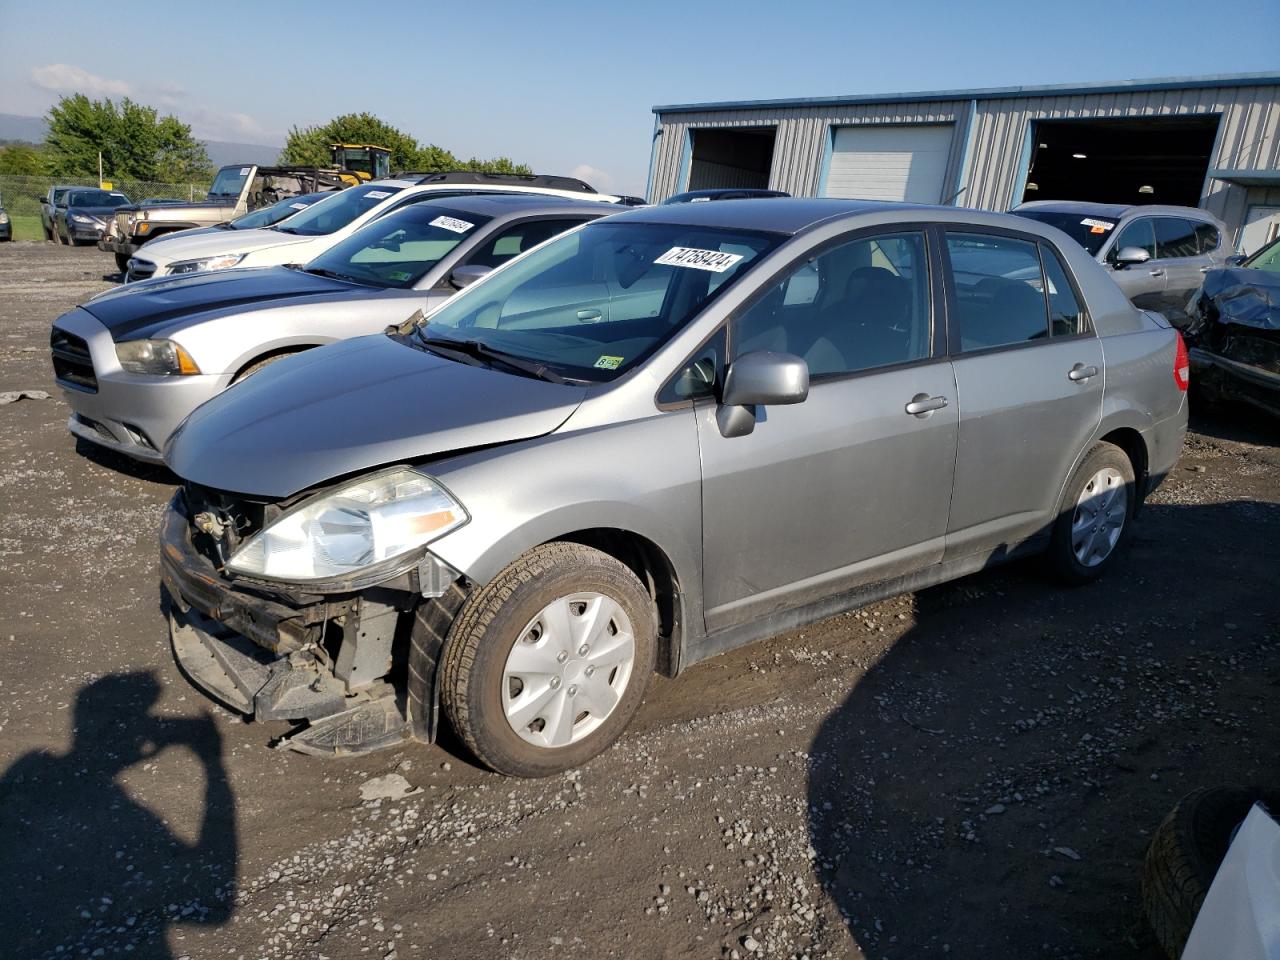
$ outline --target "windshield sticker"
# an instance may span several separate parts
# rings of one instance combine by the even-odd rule
[[[1091,233],[1096,234],[1104,233],[1111,230],[1115,227],[1115,223],[1091,218],[1086,218],[1081,221],[1082,225],[1087,226],[1091,228]]]
[[[696,197],[691,199],[689,202],[694,203],[705,202],[709,202],[711,198],[709,197]]]
[[[307,209],[307,204],[299,202],[290,204],[290,209],[299,210]]]
[[[601,355],[593,365],[597,369],[616,370],[620,366],[624,359],[623,357],[619,356]]]
[[[404,271],[393,271],[388,274],[388,278],[393,281],[399,282],[408,281],[411,277],[411,273]]]
[[[251,167],[244,167],[239,170],[239,176],[243,177],[249,175],[251,171]]]
[[[722,273],[729,269],[743,259],[742,255],[695,248],[673,247],[654,261],[655,264],[670,265]]]
[[[474,224],[460,219],[442,215],[437,217],[429,223],[430,225],[442,228],[460,234],[465,233],[474,227]]]
[[[391,191],[376,190],[372,190],[365,193],[363,199],[372,199],[379,200],[384,199],[392,195]]]

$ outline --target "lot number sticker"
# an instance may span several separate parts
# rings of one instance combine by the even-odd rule
[[[593,365],[596,368],[610,370],[616,370],[625,359],[620,356],[601,355]]]
[[[460,234],[465,233],[472,228],[475,224],[459,219],[442,215],[431,221],[430,225],[442,228]]]
[[[670,265],[703,270],[718,273],[724,272],[743,259],[742,255],[695,248],[673,247],[654,261],[655,264]]]
[[[371,190],[364,195],[364,199],[372,199],[379,200],[384,199],[392,195],[390,191],[375,190]]]
[[[299,210],[307,209],[307,204],[298,202],[290,204],[290,209]]]
[[[248,176],[251,171],[251,167],[244,167],[246,168],[241,168],[239,172],[239,176]]]
[[[1091,233],[1097,234],[1106,232],[1111,230],[1115,227],[1115,223],[1091,218],[1085,218],[1080,223],[1091,228]]]

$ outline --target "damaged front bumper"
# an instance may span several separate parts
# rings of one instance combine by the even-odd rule
[[[168,596],[171,645],[180,668],[197,687],[232,710],[259,720],[285,720],[303,723],[277,745],[316,755],[355,755],[412,739],[433,741],[437,726],[436,668],[445,637],[466,595],[465,582],[449,567],[429,555],[419,566],[382,584],[361,590],[320,594],[286,593],[275,587],[229,581],[195,545],[183,491],[177,493],[165,514],[161,534],[161,577]]]
[[[1261,366],[1229,358],[1200,347],[1193,347],[1189,351],[1193,382],[1204,384],[1211,392],[1243,402],[1280,417],[1280,372]],[[1280,359],[1280,342],[1276,346],[1276,357]]]

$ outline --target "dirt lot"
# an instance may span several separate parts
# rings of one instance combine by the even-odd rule
[[[0,405],[0,889],[0,952],[11,956],[528,958],[771,957],[1158,957],[1137,905],[1139,867],[1149,833],[1183,792],[1220,781],[1276,779],[1280,742],[1280,426],[1232,410],[1196,420],[1180,465],[1144,512],[1128,555],[1104,582],[1067,592],[1050,585],[1031,566],[1016,566],[888,602],[704,663],[676,681],[657,680],[631,734],[587,768],[544,782],[509,781],[478,769],[451,743],[329,762],[268,750],[279,729],[241,723],[197,694],[174,668],[159,607],[155,533],[172,478],[76,452],[50,372],[46,335],[54,317],[108,284],[111,258],[95,250],[14,243],[0,248],[0,390],[45,389],[55,397]],[[412,796],[363,802],[361,785],[392,772],[406,777]]]

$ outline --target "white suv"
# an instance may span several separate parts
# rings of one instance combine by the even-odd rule
[[[244,231],[206,233],[180,232],[154,240],[129,261],[124,282],[236,267],[256,267],[308,262],[372,220],[401,207],[420,200],[487,192],[538,194],[609,203],[622,203],[622,198],[597,192],[587,184],[574,178],[540,175],[490,174],[458,171],[445,173],[404,175],[344,189],[314,204],[275,226]]]

